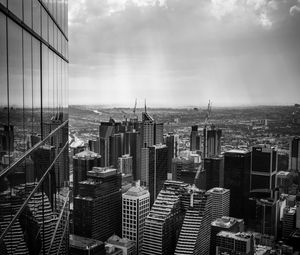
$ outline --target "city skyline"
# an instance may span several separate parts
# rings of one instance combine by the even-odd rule
[[[147,99],[148,105],[166,106],[205,105],[210,98],[216,106],[288,105],[297,103],[299,91],[300,63],[300,33],[298,28],[300,24],[300,1],[259,0],[237,1],[177,1],[173,0],[163,1],[146,0],[142,1],[75,1],[70,1],[69,19],[70,41],[70,104],[115,104],[119,106],[131,106],[136,98]]]

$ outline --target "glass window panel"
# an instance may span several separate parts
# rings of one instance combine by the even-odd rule
[[[33,0],[33,4],[32,2],[33,8],[33,29],[37,34],[41,35],[41,6],[39,2],[37,1],[39,0]]]
[[[57,57],[58,61],[58,100],[59,112],[61,112],[63,107],[62,102],[62,59],[59,57]]]
[[[48,58],[49,53],[48,48],[44,45],[43,44],[42,51],[42,93],[43,113],[43,122],[49,122],[51,118],[51,114],[49,102],[50,98],[49,77],[49,56]]]
[[[31,29],[32,27],[32,0],[23,0],[24,8],[24,21],[26,25],[28,25]]]
[[[49,54],[49,82],[48,86],[49,96],[48,103],[49,101],[49,111],[50,116],[52,116],[54,112],[54,78],[53,80],[54,72],[53,68],[54,64],[53,57],[53,52],[50,50],[48,50]]]
[[[57,56],[58,55],[54,54],[54,84],[53,88],[54,96],[53,95],[54,114],[58,113],[57,112],[58,100],[57,101],[58,87],[57,71],[58,67],[57,60]]]
[[[61,45],[62,35],[60,30],[58,30],[58,49],[57,49],[60,54],[61,52]]]
[[[57,48],[57,27],[54,23],[54,41],[53,46],[56,50]]]
[[[31,137],[33,134],[33,100],[32,98],[33,94],[32,81],[33,83],[32,76],[32,71],[33,73],[32,64],[32,38],[30,34],[24,31],[23,37],[24,61],[24,117],[25,123],[26,141],[27,147],[28,149],[33,146],[32,142],[31,141]]]
[[[52,20],[52,19],[49,18],[49,43],[53,48],[54,42],[53,37],[54,31],[53,33],[54,28],[54,24]]]
[[[18,17],[18,18],[22,20],[22,1],[18,0],[8,0],[8,9]]]
[[[40,135],[41,133],[41,81],[41,77],[40,70],[41,72],[40,59],[40,42],[34,38],[32,38],[32,45],[33,52],[32,57],[33,79],[33,131],[36,135]]]
[[[9,87],[9,97],[10,119],[10,125],[12,125],[14,130],[14,152],[16,152],[15,159],[19,156],[17,152],[21,152],[24,151],[24,142],[23,117],[23,81],[22,58],[22,29],[15,23],[8,18],[8,53]]]
[[[47,41],[48,41],[48,15],[44,8],[42,8],[42,38]]]

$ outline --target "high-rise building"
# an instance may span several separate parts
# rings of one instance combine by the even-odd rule
[[[290,186],[292,183],[293,176],[292,176],[291,172],[283,171],[279,171],[276,175],[276,187],[280,188],[279,189],[279,193],[282,194],[282,193],[289,194],[289,190]]]
[[[118,160],[118,168],[119,172],[123,173],[121,174],[132,175],[132,156],[128,155],[130,154],[124,154],[126,155],[122,155],[122,157],[119,157]]]
[[[192,151],[196,151],[201,149],[201,137],[198,131],[198,125],[195,125],[191,127],[190,142],[190,150]]]
[[[196,169],[195,167],[194,160],[193,159],[189,159],[177,157],[177,158],[172,159],[172,178],[173,180],[182,181],[193,185],[195,177],[196,173]]]
[[[212,221],[218,218],[220,218],[224,216],[229,216],[230,202],[230,191],[231,190],[222,188],[216,187],[206,191],[211,194],[212,206]]]
[[[215,157],[220,155],[221,153],[221,142],[222,130],[220,129],[215,129],[215,127],[213,124],[210,128],[206,127],[204,128],[203,133],[204,145],[203,152],[204,158]]]
[[[173,254],[175,250],[178,238],[183,220],[184,214],[181,201],[180,200],[179,195],[183,193],[188,185],[182,182],[170,181],[166,181],[163,188],[158,195],[145,222],[145,226],[143,243],[142,252],[143,255],[162,255]]]
[[[192,188],[188,189],[182,194],[181,199],[183,204],[188,205],[186,209],[182,226],[180,232],[175,251],[175,255],[187,254],[194,255],[205,255],[209,254],[210,246],[211,222],[212,218],[212,198],[210,193],[198,189],[193,186]]]
[[[155,123],[154,126],[154,143],[155,145],[162,144],[163,142],[163,131],[164,127],[163,123]]]
[[[68,111],[68,0],[40,1],[36,0],[28,1],[5,1],[0,1],[0,129],[0,254],[67,254],[69,242],[69,226],[68,222],[69,204],[69,170],[68,163]],[[38,161],[37,155],[43,156]],[[44,167],[39,170],[37,166]]]
[[[240,233],[234,233],[225,231],[221,231],[221,232],[217,234],[217,238],[216,255],[229,254],[237,254],[250,255],[254,255],[254,239],[253,235],[244,232]]]
[[[148,189],[149,187],[150,197],[150,206],[153,204],[158,194],[162,188],[164,183],[167,179],[168,155],[168,149],[166,145],[155,145],[150,147],[149,148],[149,171],[148,173],[149,177],[149,181],[147,184]]]
[[[154,145],[154,120],[146,111],[142,113],[142,120],[141,135],[141,139],[142,147],[148,147]]]
[[[299,172],[300,170],[300,138],[298,137],[294,137],[290,143],[290,153],[289,168],[290,170],[294,170]]]
[[[135,242],[136,246],[137,254],[140,254],[142,249],[144,229],[145,223],[146,218],[149,213],[150,209],[150,196],[149,192],[145,188],[141,187],[138,180],[135,185],[122,195],[122,234],[123,238],[127,238]]]
[[[164,136],[164,143],[168,148],[168,164],[169,162],[168,169],[168,173],[172,173],[172,159],[177,157],[178,155],[179,137],[178,135],[174,135],[173,133],[169,133],[165,135]]]
[[[131,156],[132,156],[132,171],[133,179],[136,180],[140,180],[141,178],[141,139],[140,132],[136,132],[134,129],[133,131],[127,132],[125,134],[125,143],[124,141],[125,147],[124,152],[125,152]]]
[[[86,150],[84,151],[79,153],[74,156],[73,157],[73,196],[76,197],[78,193],[79,186],[79,182],[83,181],[87,179],[87,172],[92,170],[94,166],[95,167],[99,167],[101,164],[101,156],[98,154],[91,151]]]
[[[123,237],[124,238],[120,238],[120,237],[116,235],[112,235],[107,241],[106,243],[110,245],[112,245],[116,248],[121,250],[123,255],[136,255],[138,254],[136,250],[136,243],[133,241]]]
[[[94,167],[93,170],[87,172],[87,180],[79,182],[79,186],[78,195],[74,199],[74,234],[99,240],[104,242],[113,234],[121,235],[122,207],[121,178],[121,174],[116,171],[118,170],[111,168]]]
[[[233,233],[244,232],[244,227],[245,229],[244,220],[231,217],[224,216],[215,220],[211,223],[211,229],[210,248],[210,255],[215,255],[216,253],[216,238],[218,233],[222,231],[232,232]]]
[[[212,157],[208,158],[205,158],[204,161],[204,168],[206,171],[206,189],[210,189],[214,187],[224,187],[224,157]]]
[[[251,184],[250,188],[251,192],[259,191],[259,190],[263,191],[264,189],[269,194],[275,187],[277,168],[277,149],[266,146],[260,145],[258,146],[253,146],[251,154]]]
[[[93,239],[88,238],[75,235],[71,234],[70,237],[69,243],[70,243],[69,249],[69,253],[73,255],[106,255],[104,243],[100,241]]]
[[[144,186],[148,186],[149,182],[149,149],[148,147],[146,148],[141,148],[141,162],[140,166],[141,166],[140,172],[140,176],[141,184]]]
[[[100,126],[99,127],[99,144],[100,148],[99,149],[102,160],[101,166],[103,166],[105,167],[110,165],[110,138],[115,132],[115,121],[112,119],[111,119],[107,122],[101,122]]]
[[[116,133],[109,137],[110,144],[109,151],[109,165],[114,167],[117,168],[118,166],[118,158],[122,156],[124,151],[124,133]]]
[[[296,227],[296,207],[285,207],[283,211],[282,231],[282,238],[284,239],[288,239],[295,229]]]
[[[251,156],[250,152],[245,151],[241,150],[232,150],[224,153],[224,188],[229,189],[230,191],[230,217],[243,218],[247,221],[248,213],[247,214],[248,207],[248,203],[250,188],[250,170]]]

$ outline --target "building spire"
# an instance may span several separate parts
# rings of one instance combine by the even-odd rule
[[[145,109],[145,113],[147,113],[147,112],[146,99],[145,100],[145,107],[144,105]]]

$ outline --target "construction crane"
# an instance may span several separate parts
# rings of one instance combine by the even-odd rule
[[[209,123],[209,121],[211,113],[212,105],[212,103],[209,99],[208,106],[206,111],[206,115],[204,124],[205,128]]]

